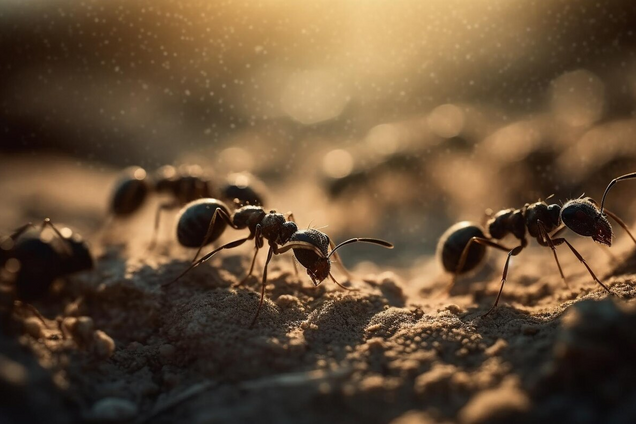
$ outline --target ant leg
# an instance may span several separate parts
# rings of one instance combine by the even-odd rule
[[[62,235],[61,233],[49,218],[45,218],[42,223],[41,226],[41,230],[43,230],[46,226],[50,227],[56,234],[64,243],[63,243],[65,247],[64,247],[68,254],[71,256],[73,255],[73,251],[72,246],[69,240]]]
[[[560,224],[562,225],[560,226],[552,233],[550,237],[553,238],[557,236],[566,230],[567,228],[564,224]]]
[[[601,204],[600,213],[603,214],[604,208],[604,204],[606,196],[613,185],[620,181],[625,180],[632,179],[636,178],[636,172],[626,174],[618,177],[612,180],[608,185],[603,195]]]
[[[148,247],[148,250],[152,250],[155,248],[157,240],[160,222],[161,213],[166,210],[176,209],[180,204],[176,201],[171,201],[169,202],[165,202],[160,204],[157,208],[155,216],[153,236],[152,235],[151,241]]]
[[[27,230],[35,226],[30,222],[16,229],[13,234],[11,234],[8,238],[15,241],[15,240]]]
[[[299,273],[298,268],[296,264],[296,262],[293,256],[290,257],[292,263],[295,275],[298,280],[299,278]],[[287,218],[286,216],[287,221],[296,222],[293,214],[291,211],[287,213]]]
[[[348,291],[358,291],[358,290],[354,288],[350,288],[346,287],[341,284],[335,279],[331,273],[329,273],[329,276],[333,282],[341,288]]]
[[[333,253],[334,258],[334,262],[337,264],[339,269],[343,272],[349,281],[354,279],[354,277],[352,273],[345,267],[340,256],[336,251],[335,253]],[[332,252],[334,251],[335,247],[336,247],[334,242],[330,238],[330,248]]]
[[[629,230],[627,226],[624,221],[615,214],[609,210],[605,209],[605,213],[609,216],[620,226],[625,230],[632,240],[636,243],[636,239]]]
[[[192,263],[191,265],[176,278],[168,283],[162,284],[162,287],[166,287],[177,281],[194,268],[205,262],[211,258],[215,254],[220,251],[224,249],[230,249],[239,246],[252,238],[253,237],[249,236],[248,237],[230,242],[210,252],[197,261]]]
[[[542,221],[538,219],[537,224],[539,229],[540,235],[543,241],[544,242],[540,244],[547,244],[552,250],[559,272],[564,283],[566,287],[570,287],[568,285],[561,266],[557,256],[556,246],[550,236],[546,230],[544,225]],[[555,235],[562,231],[562,229],[558,229],[555,233]]]
[[[203,239],[201,244],[196,252],[194,257],[191,262],[195,263],[196,260],[202,249],[207,243],[213,232],[213,231],[217,216],[221,216],[222,219],[229,225],[234,228],[236,228],[230,217],[221,209],[217,208],[214,213],[211,219],[205,236]]]
[[[610,291],[608,287],[601,282],[596,276],[591,269],[584,259],[576,249],[564,238],[559,238],[551,241],[557,246],[563,243],[567,243],[566,244],[579,260],[587,269],[590,274],[594,280],[596,282],[608,292],[608,293],[613,295],[614,293]]]
[[[451,281],[445,291],[448,293],[452,289],[455,284],[458,277],[465,264],[471,245],[475,243],[491,247],[507,252],[513,250],[504,246],[489,239],[477,237],[472,237],[464,248],[456,269],[455,273],[453,273]]]
[[[262,228],[260,224],[257,224],[255,234],[255,251],[251,263],[249,271],[241,281],[236,285],[238,286],[243,285],[252,274],[255,264],[257,256],[259,249],[263,247],[264,243],[263,244],[263,239],[261,234]]]
[[[259,315],[264,301],[264,297],[267,279],[267,268],[270,261],[273,255],[273,248],[270,246],[269,250],[263,273],[262,280],[261,294],[259,304],[255,315],[253,318],[249,328],[252,329]]]
[[[495,301],[493,305],[488,312],[481,316],[483,318],[490,314],[497,306],[501,296],[505,282],[506,282],[508,273],[509,263],[512,256],[516,256],[523,250],[526,245],[527,247],[527,242],[520,245],[516,247],[509,252],[506,260],[502,276],[501,285],[497,296]]]
[[[31,222],[30,222],[16,229],[11,235],[7,236],[3,236],[0,240],[0,246],[6,245],[4,244],[8,242],[8,246],[6,246],[6,249],[11,249],[14,244],[15,240],[20,237],[23,233],[34,226]]]

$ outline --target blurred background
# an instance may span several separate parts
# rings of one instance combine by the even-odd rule
[[[352,236],[374,236],[392,241],[399,247],[389,253],[368,245],[341,251],[345,261],[370,260],[400,268],[431,257],[440,234],[458,219],[480,222],[486,208],[518,207],[553,194],[557,203],[584,193],[599,200],[610,178],[636,169],[636,4],[630,1],[517,0],[329,1],[264,0],[260,1],[0,0],[0,217],[3,231],[27,220],[49,216],[92,229],[103,220],[111,188],[121,168],[136,164],[151,170],[165,164],[199,164],[218,179],[231,172],[251,171],[268,185],[268,209],[293,210],[299,225],[322,228],[337,241]],[[636,187],[625,182],[614,189],[607,205],[633,223]]]

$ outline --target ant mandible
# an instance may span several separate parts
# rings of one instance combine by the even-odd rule
[[[337,250],[345,245],[357,242],[362,242],[374,244],[387,248],[393,248],[392,244],[383,240],[368,238],[353,238],[345,241],[336,246],[327,235],[315,229],[299,230],[290,213],[286,216],[273,210],[266,212],[261,206],[247,206],[237,209],[231,217],[223,208],[216,208],[209,222],[208,228],[191,266],[173,280],[163,285],[165,287],[177,281],[192,269],[207,261],[215,254],[224,249],[229,249],[237,247],[249,240],[255,240],[255,251],[249,271],[240,284],[252,274],[258,250],[263,247],[267,239],[269,248],[263,272],[259,304],[249,328],[253,327],[258,317],[263,304],[267,278],[267,268],[274,254],[281,254],[291,249],[299,263],[305,267],[313,283],[317,286],[328,277],[342,288],[347,289],[336,281],[331,272],[331,255],[339,263],[341,263]],[[226,224],[236,229],[243,229],[248,228],[250,232],[248,236],[228,243],[215,249],[196,261],[197,256],[204,244],[208,243],[218,230],[217,223],[219,217],[224,223],[223,229]],[[178,227],[186,228],[192,225],[199,226],[200,220],[200,214],[192,213],[185,219],[179,219]],[[194,239],[201,240],[201,236],[193,232],[189,232]],[[185,210],[181,216],[186,217],[189,210]],[[192,204],[191,208],[196,208],[197,204]]]
[[[445,270],[454,274],[450,290],[458,275],[474,270],[483,260],[488,246],[508,253],[503,270],[500,288],[493,306],[483,316],[489,315],[497,306],[506,281],[511,257],[516,256],[528,245],[526,233],[541,245],[551,248],[561,277],[565,283],[565,278],[557,256],[556,247],[565,243],[577,258],[586,268],[596,283],[612,295],[608,287],[600,281],[578,251],[564,238],[557,236],[567,228],[582,236],[591,238],[596,242],[610,247],[613,235],[612,227],[604,214],[606,214],[625,230],[632,240],[636,241],[624,222],[615,214],[603,207],[606,194],[615,183],[625,179],[636,178],[636,172],[615,178],[608,186],[603,197],[601,209],[591,197],[581,197],[568,201],[562,206],[541,201],[531,204],[527,204],[521,209],[506,209],[489,216],[486,226],[489,236],[484,235],[484,229],[478,225],[467,221],[461,222],[449,228],[439,240],[437,251]],[[513,248],[509,248],[495,241],[503,238],[510,233],[520,241],[520,245]]]
[[[45,296],[54,280],[81,271],[93,268],[93,260],[88,246],[81,236],[66,228],[60,230],[52,223],[50,219],[46,217],[43,221],[37,234],[29,234],[28,230],[36,226],[30,223],[19,228],[12,234],[0,241],[0,265],[13,284],[13,291],[18,302],[30,310],[44,323],[44,319],[34,306],[27,303],[41,298]],[[41,232],[46,227],[50,227],[57,236],[50,239],[43,238]]]

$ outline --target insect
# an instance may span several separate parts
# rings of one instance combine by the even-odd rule
[[[228,177],[228,181],[220,193],[215,188],[210,177],[204,174],[200,167],[195,165],[176,168],[170,165],[161,167],[151,176],[142,168],[136,166],[128,168],[124,171],[114,190],[110,205],[111,215],[115,217],[127,217],[139,210],[151,193],[163,194],[168,195],[169,199],[160,203],[155,214],[153,235],[149,248],[155,247],[162,212],[186,205],[192,201],[203,198],[216,198],[219,193],[225,199],[233,201],[236,205],[253,204],[261,204],[263,184],[250,174],[233,174]]]
[[[246,206],[247,205],[260,206],[264,205],[263,194],[266,191],[263,183],[250,173],[244,172],[240,173],[235,173],[228,175],[225,185],[221,189],[221,193],[223,198],[229,201],[233,201],[238,207]]]
[[[81,271],[93,268],[93,260],[88,246],[81,236],[67,228],[60,230],[47,217],[42,223],[39,231],[28,231],[34,228],[33,224],[29,223],[19,228],[12,234],[0,241],[0,264],[4,273],[8,275],[13,284],[14,294],[18,305],[22,304],[33,312],[43,323],[44,320],[37,310],[28,303],[43,298],[48,292],[51,285],[57,279]],[[51,228],[55,235],[47,239],[42,231],[47,227]]]
[[[221,208],[217,208],[209,222],[208,229],[202,239],[202,244],[208,242],[218,230],[216,226],[219,219],[228,225],[236,229],[249,229],[249,235],[221,246],[208,253],[198,260],[196,258],[201,248],[197,253],[191,265],[175,279],[163,285],[165,287],[177,281],[191,270],[208,260],[219,251],[237,247],[249,240],[255,240],[255,251],[248,274],[241,283],[252,274],[257,254],[260,248],[264,247],[266,240],[269,248],[262,278],[260,301],[256,312],[250,324],[251,329],[255,324],[263,304],[267,277],[267,268],[274,254],[281,254],[291,249],[299,263],[305,267],[313,283],[317,286],[328,277],[342,288],[346,288],[336,281],[331,272],[331,255],[339,264],[341,261],[336,251],[343,246],[356,242],[362,242],[375,244],[388,248],[393,248],[392,244],[383,240],[368,238],[354,238],[345,241],[336,246],[327,235],[315,229],[299,230],[290,213],[286,216],[273,210],[266,212],[262,207],[249,205],[238,209],[231,216]]]
[[[565,229],[569,229],[582,236],[589,237],[596,242],[610,247],[614,233],[605,213],[626,231],[632,240],[636,241],[624,222],[615,214],[606,209],[602,210],[592,198],[582,196],[576,199],[569,200],[562,206],[541,201],[525,205],[519,209],[506,209],[490,215],[486,223],[487,232],[477,224],[465,221],[454,225],[443,234],[438,243],[437,253],[445,270],[453,275],[452,287],[457,277],[474,269],[483,262],[488,246],[508,253],[504,266],[500,288],[493,306],[483,316],[489,315],[497,306],[507,277],[511,257],[516,256],[528,245],[527,237],[535,238],[540,245],[551,248],[561,277],[565,283],[565,278],[557,256],[556,247],[565,244],[586,268],[595,282],[610,294],[609,288],[600,281],[578,251],[564,238],[559,236]],[[511,248],[502,245],[497,241],[511,234],[521,242],[518,246]],[[636,172],[612,181],[606,190],[603,199],[612,185],[618,180],[636,177]]]
[[[158,207],[155,216],[153,237],[150,245],[151,249],[156,243],[156,238],[159,227],[161,214],[163,211],[176,208],[196,199],[202,198],[213,197],[214,192],[212,184],[209,178],[203,174],[201,168],[197,166],[183,166],[177,169],[169,164],[158,169],[151,178],[143,168],[135,166],[126,169],[115,187],[110,205],[111,214],[116,217],[126,217],[138,211],[152,192],[170,195],[170,200],[162,202]]]

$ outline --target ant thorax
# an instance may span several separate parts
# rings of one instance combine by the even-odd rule
[[[548,234],[558,228],[561,222],[560,219],[560,206],[555,204],[549,205],[541,201],[526,206],[525,215],[525,224],[527,227],[529,235],[534,238],[541,237],[541,233],[539,229],[539,221]]]
[[[258,224],[262,221],[266,214],[262,207],[258,206],[249,206],[244,206],[238,209],[234,212],[232,221],[235,226],[239,229],[249,228],[251,232],[254,232],[257,224]]]
[[[592,238],[595,242],[611,246],[613,235],[613,230],[608,220],[600,211],[595,202],[591,199],[586,197],[568,201],[564,205],[561,211],[561,220],[567,227],[579,235]]]
[[[270,241],[274,242],[278,244],[284,244],[280,242],[280,236],[284,223],[285,225],[286,220],[283,214],[272,212],[266,214],[263,218],[261,222],[261,229],[263,237]]]
[[[491,218],[487,222],[486,226],[491,237],[497,239],[502,239],[511,232],[516,238],[521,239],[525,238],[525,222],[523,210],[511,208],[499,211]]]

